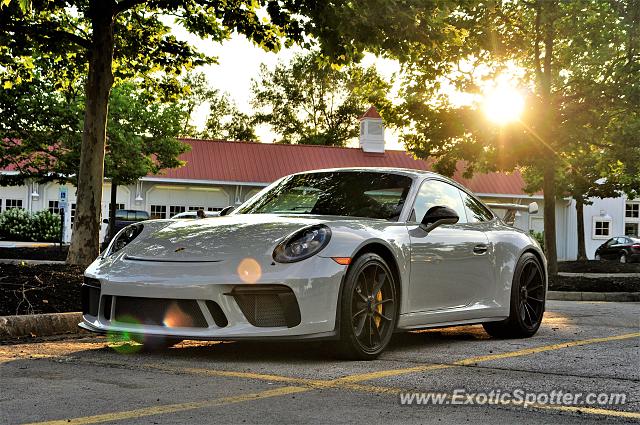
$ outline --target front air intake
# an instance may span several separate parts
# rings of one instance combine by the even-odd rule
[[[146,298],[117,296],[115,300],[115,312],[113,321],[133,324],[161,326],[176,328],[189,327],[204,328],[209,327],[196,300]]]
[[[294,327],[300,324],[301,319],[299,307],[294,293],[290,288],[282,285],[262,285],[258,286],[236,286],[228,295],[233,296],[245,317],[253,326],[260,327]]]

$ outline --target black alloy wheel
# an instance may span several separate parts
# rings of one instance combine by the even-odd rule
[[[511,290],[510,307],[510,316],[504,321],[484,323],[483,327],[491,336],[505,338],[517,338],[533,336],[541,325],[545,309],[546,289],[546,274],[539,259],[533,253],[525,253],[520,259],[516,267]]]
[[[368,360],[376,358],[384,349],[388,343],[396,326],[398,305],[396,285],[394,277],[385,260],[376,254],[365,254],[357,259],[349,268],[343,290],[341,312],[341,340],[338,348],[341,355],[346,358]]]

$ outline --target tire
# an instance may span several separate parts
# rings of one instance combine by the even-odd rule
[[[510,304],[510,314],[507,320],[482,324],[484,328],[489,335],[500,338],[524,338],[533,336],[540,327],[545,309],[546,286],[545,273],[538,258],[533,253],[525,253],[520,259],[516,267],[512,284]]]
[[[165,350],[183,341],[182,339],[159,336],[145,335],[136,334],[130,336],[130,339],[142,345],[144,351],[160,351]]]
[[[359,257],[349,266],[342,290],[340,310],[340,338],[335,346],[335,350],[340,358],[354,360],[372,360],[378,357],[387,346],[395,329],[398,315],[399,302],[397,284],[389,266],[382,257],[373,253],[368,253]]]
[[[624,251],[620,254],[619,261],[621,263],[627,263],[628,261],[627,253]]]

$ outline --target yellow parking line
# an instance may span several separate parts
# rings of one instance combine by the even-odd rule
[[[359,384],[359,382],[412,373],[438,370],[496,360],[524,356],[571,347],[640,337],[640,332],[627,334],[573,341],[490,355],[473,357],[456,361],[450,364],[431,364],[399,369],[384,370],[368,373],[351,375],[331,380],[318,380],[278,375],[196,368],[168,367],[149,364],[143,365],[149,369],[172,372],[184,372],[198,375],[221,376],[268,381],[299,385],[278,388],[262,392],[203,401],[183,403],[152,407],[85,417],[68,420],[45,422],[40,424],[86,424],[120,420],[217,406],[264,398],[311,391],[315,389],[349,389],[355,391],[374,393],[398,394],[408,389]],[[629,418],[640,418],[640,413],[606,409],[574,406],[531,405],[535,408],[573,412]],[[46,354],[30,355],[30,357],[55,357]],[[103,364],[117,364],[113,362],[97,362],[88,363]],[[20,355],[11,359],[18,360]],[[516,406],[514,403],[502,403]]]
[[[640,419],[640,412],[625,411],[608,409],[587,407],[574,406],[541,405],[538,404],[531,406],[540,409],[552,410],[588,414],[633,419]]]
[[[72,419],[65,419],[33,423],[29,425],[81,425],[115,421],[164,414],[175,413],[190,410],[233,404],[242,402],[292,394],[309,391],[308,388],[289,386],[253,393],[208,400],[156,406],[125,411],[109,413]]]
[[[361,374],[351,375],[339,379],[339,381],[346,382],[359,382],[413,373],[425,372],[431,370],[445,369],[457,366],[466,366],[482,362],[530,355],[550,351],[573,347],[605,342],[635,338],[640,337],[640,332],[632,333],[599,338],[587,339],[536,347],[503,353],[492,354],[484,356],[479,356],[455,361],[449,364],[432,364],[396,369],[385,370]]]
[[[591,339],[572,341],[550,345],[530,348],[511,352],[494,354],[465,359],[452,363],[455,365],[468,365],[483,362],[508,358],[531,355],[543,352],[556,350],[560,349],[611,341],[628,339],[640,337],[640,332],[632,333]]]
[[[319,381],[302,378],[290,377],[281,375],[265,374],[261,374],[249,372],[245,372],[222,370],[199,368],[189,368],[165,366],[158,366],[151,364],[145,364],[144,367],[147,368],[160,371],[173,372],[184,372],[196,375],[230,377],[283,383],[294,384],[311,385]]]

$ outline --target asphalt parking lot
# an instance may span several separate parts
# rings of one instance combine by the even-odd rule
[[[90,424],[95,423],[159,424],[176,423],[431,423],[531,423],[640,422],[640,303],[549,302],[544,323],[536,337],[525,340],[491,340],[479,325],[397,334],[387,352],[376,362],[349,362],[332,359],[324,345],[316,343],[241,343],[185,342],[159,353],[122,353],[133,346],[110,347],[106,337],[52,339],[0,345],[0,423]],[[626,404],[562,405],[537,403],[527,407],[510,399],[482,405],[454,404],[467,402],[467,396],[493,392],[515,394],[515,390],[533,394],[556,392],[594,394],[625,393]],[[428,392],[445,393],[443,405],[401,405],[401,393]]]

